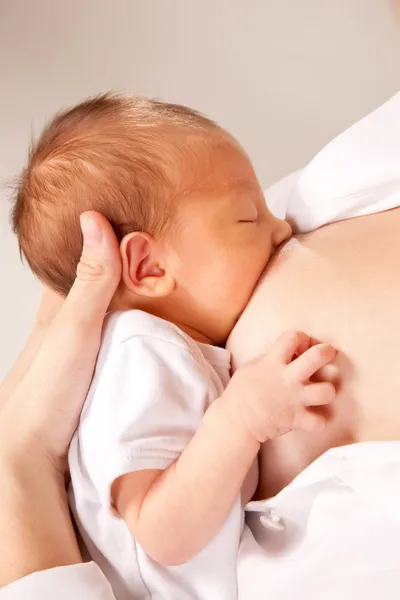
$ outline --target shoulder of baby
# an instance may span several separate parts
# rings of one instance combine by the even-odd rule
[[[103,359],[117,351],[129,351],[134,348],[141,352],[154,353],[169,351],[176,353],[190,354],[195,360],[201,360],[201,353],[193,340],[175,325],[165,320],[140,310],[128,310],[109,313],[106,318],[99,359]]]
[[[172,398],[180,402],[182,389],[196,389],[196,397],[203,398],[209,394],[209,379],[204,364],[204,358],[194,341],[172,324],[138,310],[110,313],[106,319],[102,343],[93,379],[82,414],[80,426],[95,428],[108,420],[101,416],[97,424],[93,420],[93,415],[98,413],[105,414],[110,410],[114,414],[116,405],[120,407],[116,412],[122,415],[134,415],[136,409],[143,412],[143,407]],[[125,401],[134,398],[135,402]]]

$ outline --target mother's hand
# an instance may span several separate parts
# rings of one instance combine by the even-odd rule
[[[81,558],[69,515],[64,480],[67,452],[91,380],[100,342],[102,326],[105,314],[119,282],[121,270],[118,242],[111,227],[104,217],[95,213],[86,213],[82,218],[84,245],[75,283],[64,303],[50,294],[44,296],[39,318],[29,343],[0,390],[0,587],[38,570],[79,562]]]

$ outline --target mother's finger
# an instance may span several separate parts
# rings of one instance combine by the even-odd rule
[[[66,313],[72,314],[74,321],[94,322],[103,319],[120,280],[121,274],[121,262],[118,241],[110,224],[101,214],[94,212],[86,212],[81,217],[81,225],[84,241],[82,254],[77,270],[77,278],[58,316],[62,320]]]

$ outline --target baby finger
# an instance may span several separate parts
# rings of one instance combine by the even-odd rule
[[[335,358],[336,354],[336,350],[329,344],[317,344],[293,361],[289,367],[293,375],[301,381],[305,382],[320,369]]]
[[[324,382],[319,383],[313,383],[307,384],[304,388],[302,401],[305,406],[317,406],[326,405],[332,402],[336,395],[336,389],[332,383]]]
[[[297,417],[294,424],[294,429],[299,430],[299,429],[310,433],[323,431],[326,425],[326,419],[324,416],[310,410],[305,410],[300,413]]]

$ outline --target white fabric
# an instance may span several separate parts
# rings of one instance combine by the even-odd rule
[[[297,183],[304,169],[301,169],[287,175],[268,188],[264,193],[268,207],[275,216],[281,219],[285,219],[287,215],[289,201],[294,193]]]
[[[273,558],[266,556],[265,550],[256,544],[248,529],[244,529],[239,558],[239,576],[242,598],[255,600],[267,597],[285,600],[293,597],[315,599],[371,600],[380,597],[390,600],[398,597],[400,587],[398,562],[400,533],[397,514],[400,497],[397,483],[400,479],[397,460],[399,452],[397,443],[352,445],[351,456],[365,456],[364,467],[351,460],[345,486],[334,482],[331,461],[336,464],[337,477],[342,478],[346,471],[339,458],[344,449],[330,451],[302,473],[299,478],[263,509],[271,507],[281,512],[289,528],[282,533],[270,531],[268,544],[275,540]],[[328,144],[304,170],[288,176],[265,192],[267,201],[275,215],[291,219],[300,231],[307,231],[329,222],[389,209],[399,205],[400,123],[400,93]],[[92,563],[42,572],[26,577],[0,591],[1,600],[72,598],[76,600],[115,600],[104,576]],[[297,541],[293,523],[298,523]],[[294,545],[290,552],[287,535]],[[264,579],[263,567],[270,576]],[[103,493],[105,482],[100,475]],[[257,527],[258,534],[266,532]],[[365,465],[371,459],[371,468]]]
[[[333,140],[302,170],[288,176],[264,192],[266,199],[273,213],[282,218],[284,217],[294,224],[296,231],[307,232],[331,222],[376,213],[400,206],[400,92],[387,102]]]
[[[162,567],[151,560],[133,539],[125,523],[114,515],[110,508],[110,487],[114,480],[125,473],[147,469],[166,469],[179,457],[198,428],[209,405],[222,394],[230,378],[230,354],[227,350],[197,343],[172,324],[141,311],[133,310],[112,314],[107,323],[93,382],[83,409],[79,426],[70,446],[69,462],[73,492],[71,506],[82,537],[92,559],[101,567],[111,584],[116,598],[189,600],[200,599],[230,600],[237,595],[236,563],[243,518],[239,498],[218,535],[191,561],[179,567]]]
[[[264,600],[267,596],[276,600],[291,600],[295,598],[313,600],[371,600],[379,597],[388,600],[398,599],[400,586],[400,442],[391,442],[373,442],[332,449],[319,458],[272,500],[255,503],[261,511],[272,512],[283,519],[285,530],[273,531],[262,526],[259,513],[250,513],[250,525],[254,536],[247,527],[243,533],[238,562],[239,600]]]
[[[34,573],[0,589],[0,600],[116,600],[110,585],[98,566],[92,562],[61,567]]]

